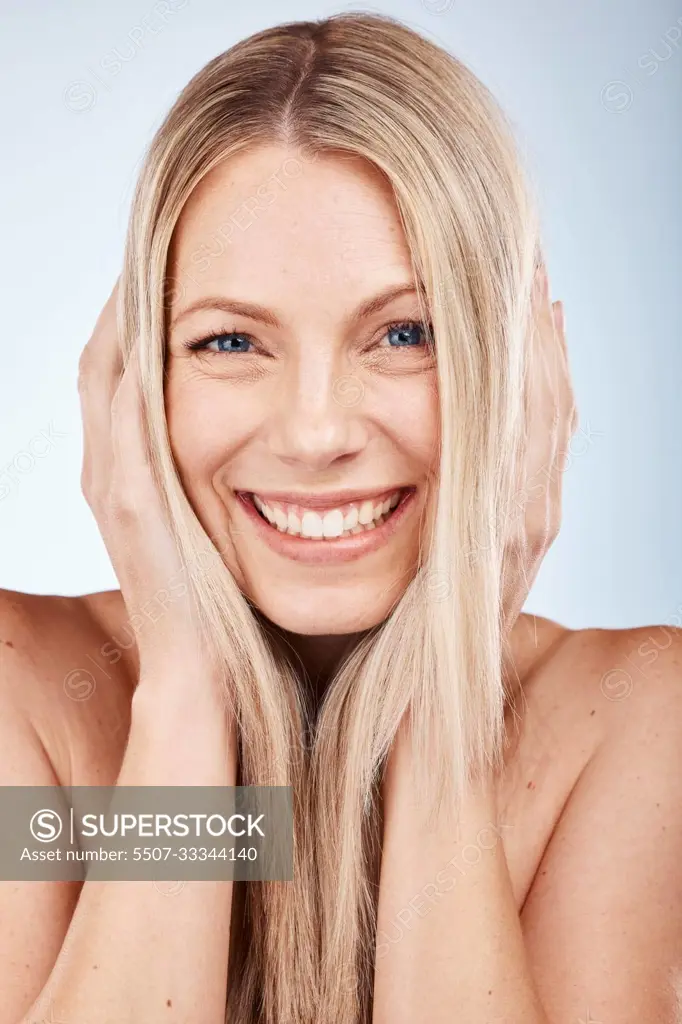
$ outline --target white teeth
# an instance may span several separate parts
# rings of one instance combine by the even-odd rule
[[[274,511],[275,524],[280,531],[286,531],[288,526],[288,517],[286,513],[282,511],[279,507],[275,507],[273,511]]]
[[[292,511],[290,509],[287,519],[287,533],[294,535],[301,535],[301,521],[297,515]]]
[[[309,538],[321,538],[323,535],[323,522],[320,516],[314,512],[306,511],[303,515],[301,522],[301,536]]]
[[[343,519],[343,530],[351,530],[358,525],[358,511],[357,507],[353,507]]]
[[[362,525],[366,525],[372,521],[374,516],[374,509],[371,501],[364,501],[359,508],[359,523]]]
[[[323,521],[323,535],[325,538],[338,537],[343,533],[343,515],[340,509],[335,509],[325,514]]]
[[[269,505],[257,495],[253,494],[253,502],[255,507],[270,524],[280,532],[309,539],[329,539],[358,534],[375,528],[383,523],[392,510],[398,505],[401,495],[399,490],[379,503],[368,499],[358,504],[350,504],[345,513],[342,508],[331,509],[324,513],[318,513],[300,506],[281,503]]]

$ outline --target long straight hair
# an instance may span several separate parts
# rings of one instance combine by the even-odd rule
[[[525,447],[530,299],[537,249],[536,217],[510,129],[485,86],[453,56],[395,19],[384,15],[345,13],[321,21],[288,23],[256,33],[210,61],[185,87],[153,139],[137,183],[127,236],[118,319],[125,348],[138,345],[149,458],[185,565],[202,564],[188,581],[202,628],[224,671],[225,692],[239,719],[241,784],[291,786],[294,800],[294,881],[238,883],[232,913],[227,1009],[229,1024],[369,1024],[371,1017],[381,836],[380,782],[388,751],[404,714],[409,708],[419,791],[433,813],[456,814],[468,783],[502,762],[506,689],[501,670],[504,649],[501,604],[505,573],[505,531]],[[392,188],[435,343],[440,416],[437,484],[431,496],[429,542],[386,619],[361,638],[329,684],[316,721],[311,723],[298,671],[261,617],[241,592],[183,492],[169,442],[163,394],[169,246],[180,212],[195,186],[218,163],[259,144],[285,144],[310,161],[322,153],[359,155],[381,171]]]

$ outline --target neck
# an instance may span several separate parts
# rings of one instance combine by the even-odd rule
[[[307,635],[278,630],[280,636],[289,649],[293,651],[303,670],[306,682],[310,688],[316,707],[318,706],[330,682],[342,661],[362,635],[361,633],[337,635]]]
[[[338,668],[345,655],[352,649],[360,634],[327,635],[306,635],[289,633],[285,636],[298,656],[308,677],[312,680],[326,686]]]

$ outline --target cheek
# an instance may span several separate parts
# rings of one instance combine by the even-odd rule
[[[400,449],[408,455],[413,465],[423,472],[429,473],[435,469],[440,440],[439,409],[435,377],[431,374],[392,382],[391,391],[383,396],[381,415],[384,428]]]
[[[244,411],[231,401],[225,382],[203,379],[181,378],[179,373],[169,374],[166,382],[165,404],[171,449],[185,494],[208,537],[215,543],[240,586],[242,581],[237,556],[238,541],[230,514],[216,487],[216,476],[222,468],[232,465],[243,445],[249,426],[244,420]]]
[[[165,402],[171,448],[184,486],[189,494],[201,493],[211,486],[214,474],[238,452],[254,428],[255,408],[243,397],[238,395],[222,380],[170,371],[167,380]]]

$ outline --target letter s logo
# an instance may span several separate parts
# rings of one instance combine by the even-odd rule
[[[61,833],[63,825],[62,821],[58,813],[51,809],[42,809],[33,815],[30,822],[30,832],[37,841],[46,843],[54,841]]]

